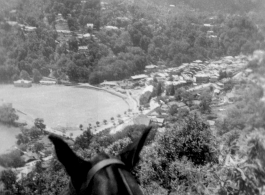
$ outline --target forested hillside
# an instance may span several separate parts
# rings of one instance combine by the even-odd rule
[[[88,82],[94,85],[105,80],[114,80],[123,79],[143,71],[146,65],[159,63],[168,66],[178,66],[182,63],[215,58],[226,55],[237,55],[241,53],[247,54],[264,47],[262,34],[252,18],[246,15],[238,15],[228,14],[220,11],[218,15],[209,12],[196,10],[192,8],[194,1],[184,2],[179,1],[171,2],[166,4],[150,1],[125,2],[118,0],[103,2],[96,0],[83,1],[75,0],[47,0],[43,1],[21,0],[7,2],[1,1],[3,5],[0,17],[1,23],[0,68],[1,82],[10,82],[22,77],[21,71],[26,71],[31,77],[44,76],[52,76],[62,80],[68,78],[74,82]],[[252,7],[259,7],[257,1]],[[210,5],[204,0],[202,5]],[[94,24],[92,29],[87,24]],[[170,7],[169,3],[175,3]]]

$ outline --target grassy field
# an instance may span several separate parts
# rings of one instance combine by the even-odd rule
[[[51,86],[34,85],[30,88],[19,88],[12,85],[0,85],[0,103],[12,103],[13,107],[27,114],[20,118],[28,121],[30,118],[32,121],[36,118],[43,118],[45,124],[51,127],[73,127],[75,128],[82,124],[86,127],[90,122],[93,126],[98,120],[101,124],[104,119],[110,121],[110,117],[115,117],[119,114],[123,115],[124,111],[128,110],[128,105],[120,98],[105,92],[88,89],[84,89],[57,85]]]

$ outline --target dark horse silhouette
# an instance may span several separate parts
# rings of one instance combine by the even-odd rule
[[[71,181],[68,187],[60,194],[65,195],[69,195],[73,194],[80,195],[141,195],[143,194],[138,185],[136,181],[130,172],[135,166],[139,160],[139,155],[144,145],[146,139],[152,127],[147,127],[144,131],[140,138],[120,152],[120,154],[114,157],[110,157],[110,156],[104,153],[100,153],[94,158],[88,161],[86,161],[77,156],[67,144],[60,138],[51,134],[49,138],[55,146],[55,151],[58,159],[64,166],[66,171],[70,177]]]

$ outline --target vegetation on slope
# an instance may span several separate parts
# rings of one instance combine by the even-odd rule
[[[195,11],[182,4],[178,4],[173,8],[162,6],[158,4],[142,3],[137,4],[127,3],[122,3],[118,0],[112,1],[103,8],[98,0],[91,0],[84,3],[80,1],[67,0],[67,1],[56,0],[38,1],[25,0],[18,1],[12,7],[7,7],[5,11],[1,13],[0,70],[0,82],[5,83],[18,79],[21,71],[27,71],[30,76],[37,75],[47,76],[51,74],[58,79],[63,79],[67,77],[74,82],[88,82],[94,85],[105,80],[117,80],[127,78],[132,75],[143,72],[146,64],[153,63],[161,63],[170,66],[177,66],[185,62],[190,62],[197,59],[204,60],[220,57],[226,55],[237,55],[241,53],[247,54],[264,47],[263,42],[264,38],[257,27],[248,16],[218,14],[213,21],[208,19],[212,17],[211,13]],[[67,22],[69,29],[73,31],[70,37],[58,41],[61,36],[54,28],[58,14],[62,14],[62,16]],[[15,21],[21,24],[37,27],[35,32],[26,32],[18,26],[12,26],[6,21]],[[77,33],[90,33],[94,35],[87,39],[78,40]],[[120,29],[114,30],[106,30],[105,25],[114,25]],[[87,23],[94,23],[94,30],[85,28]],[[89,46],[85,52],[79,51],[78,46]],[[213,31],[215,36],[210,38],[206,32]],[[205,23],[214,23],[210,27],[204,26]],[[37,83],[40,79],[34,79]]]

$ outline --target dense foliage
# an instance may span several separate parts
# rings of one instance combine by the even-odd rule
[[[199,59],[204,60],[225,55],[236,55],[242,52],[247,54],[258,48],[262,48],[264,38],[258,28],[250,17],[246,16],[220,14],[211,21],[212,13],[195,11],[179,2],[169,2],[177,5],[170,10],[158,2],[146,1],[142,0],[135,4],[129,2],[121,4],[119,0],[113,0],[102,6],[99,0],[80,1],[72,0],[63,1],[59,0],[34,1],[30,0],[17,0],[5,6],[6,10],[1,13],[2,17],[0,31],[1,38],[0,43],[0,82],[5,83],[21,78],[32,79],[38,83],[42,76],[50,75],[63,80],[68,77],[72,82],[88,82],[94,84],[107,80],[117,80],[127,78],[132,75],[143,72],[146,65],[150,63],[161,63],[170,66],[177,66],[183,63]],[[58,19],[58,14],[61,14],[72,34],[65,36],[53,29],[60,24],[61,19]],[[12,22],[36,27],[35,31],[27,32],[18,25],[13,25]],[[77,34],[90,33],[91,37],[79,39]],[[113,25],[119,28],[110,30],[104,27],[107,25]],[[197,6],[194,1],[184,2],[191,6]],[[261,2],[254,3],[246,0],[247,4],[254,4],[253,9]],[[91,23],[95,25],[93,29],[86,27]],[[214,36],[209,36],[208,31],[213,31]],[[88,48],[84,50],[78,50],[80,46]],[[231,4],[241,5],[231,0]],[[204,27],[205,23],[212,24]],[[226,7],[231,8],[227,2]]]
[[[9,153],[0,155],[0,165],[4,167],[21,167],[25,165],[25,163],[22,159],[21,156],[21,152],[17,150],[16,150],[14,151],[13,151]]]
[[[212,135],[208,125],[203,122],[198,116],[197,114],[191,114],[176,123],[164,133],[158,136],[154,143],[146,148],[143,154],[143,161],[139,164],[138,176],[141,183],[147,189],[155,184],[167,190],[174,191],[174,186],[176,181],[181,186],[190,186],[191,179],[188,173],[183,173],[182,166],[194,167],[199,166],[203,166],[207,164],[213,164],[217,163],[217,151],[216,138]]]
[[[15,125],[15,123],[19,118],[17,114],[16,115],[16,111],[12,106],[12,104],[2,104],[0,107],[0,122],[4,124]]]

